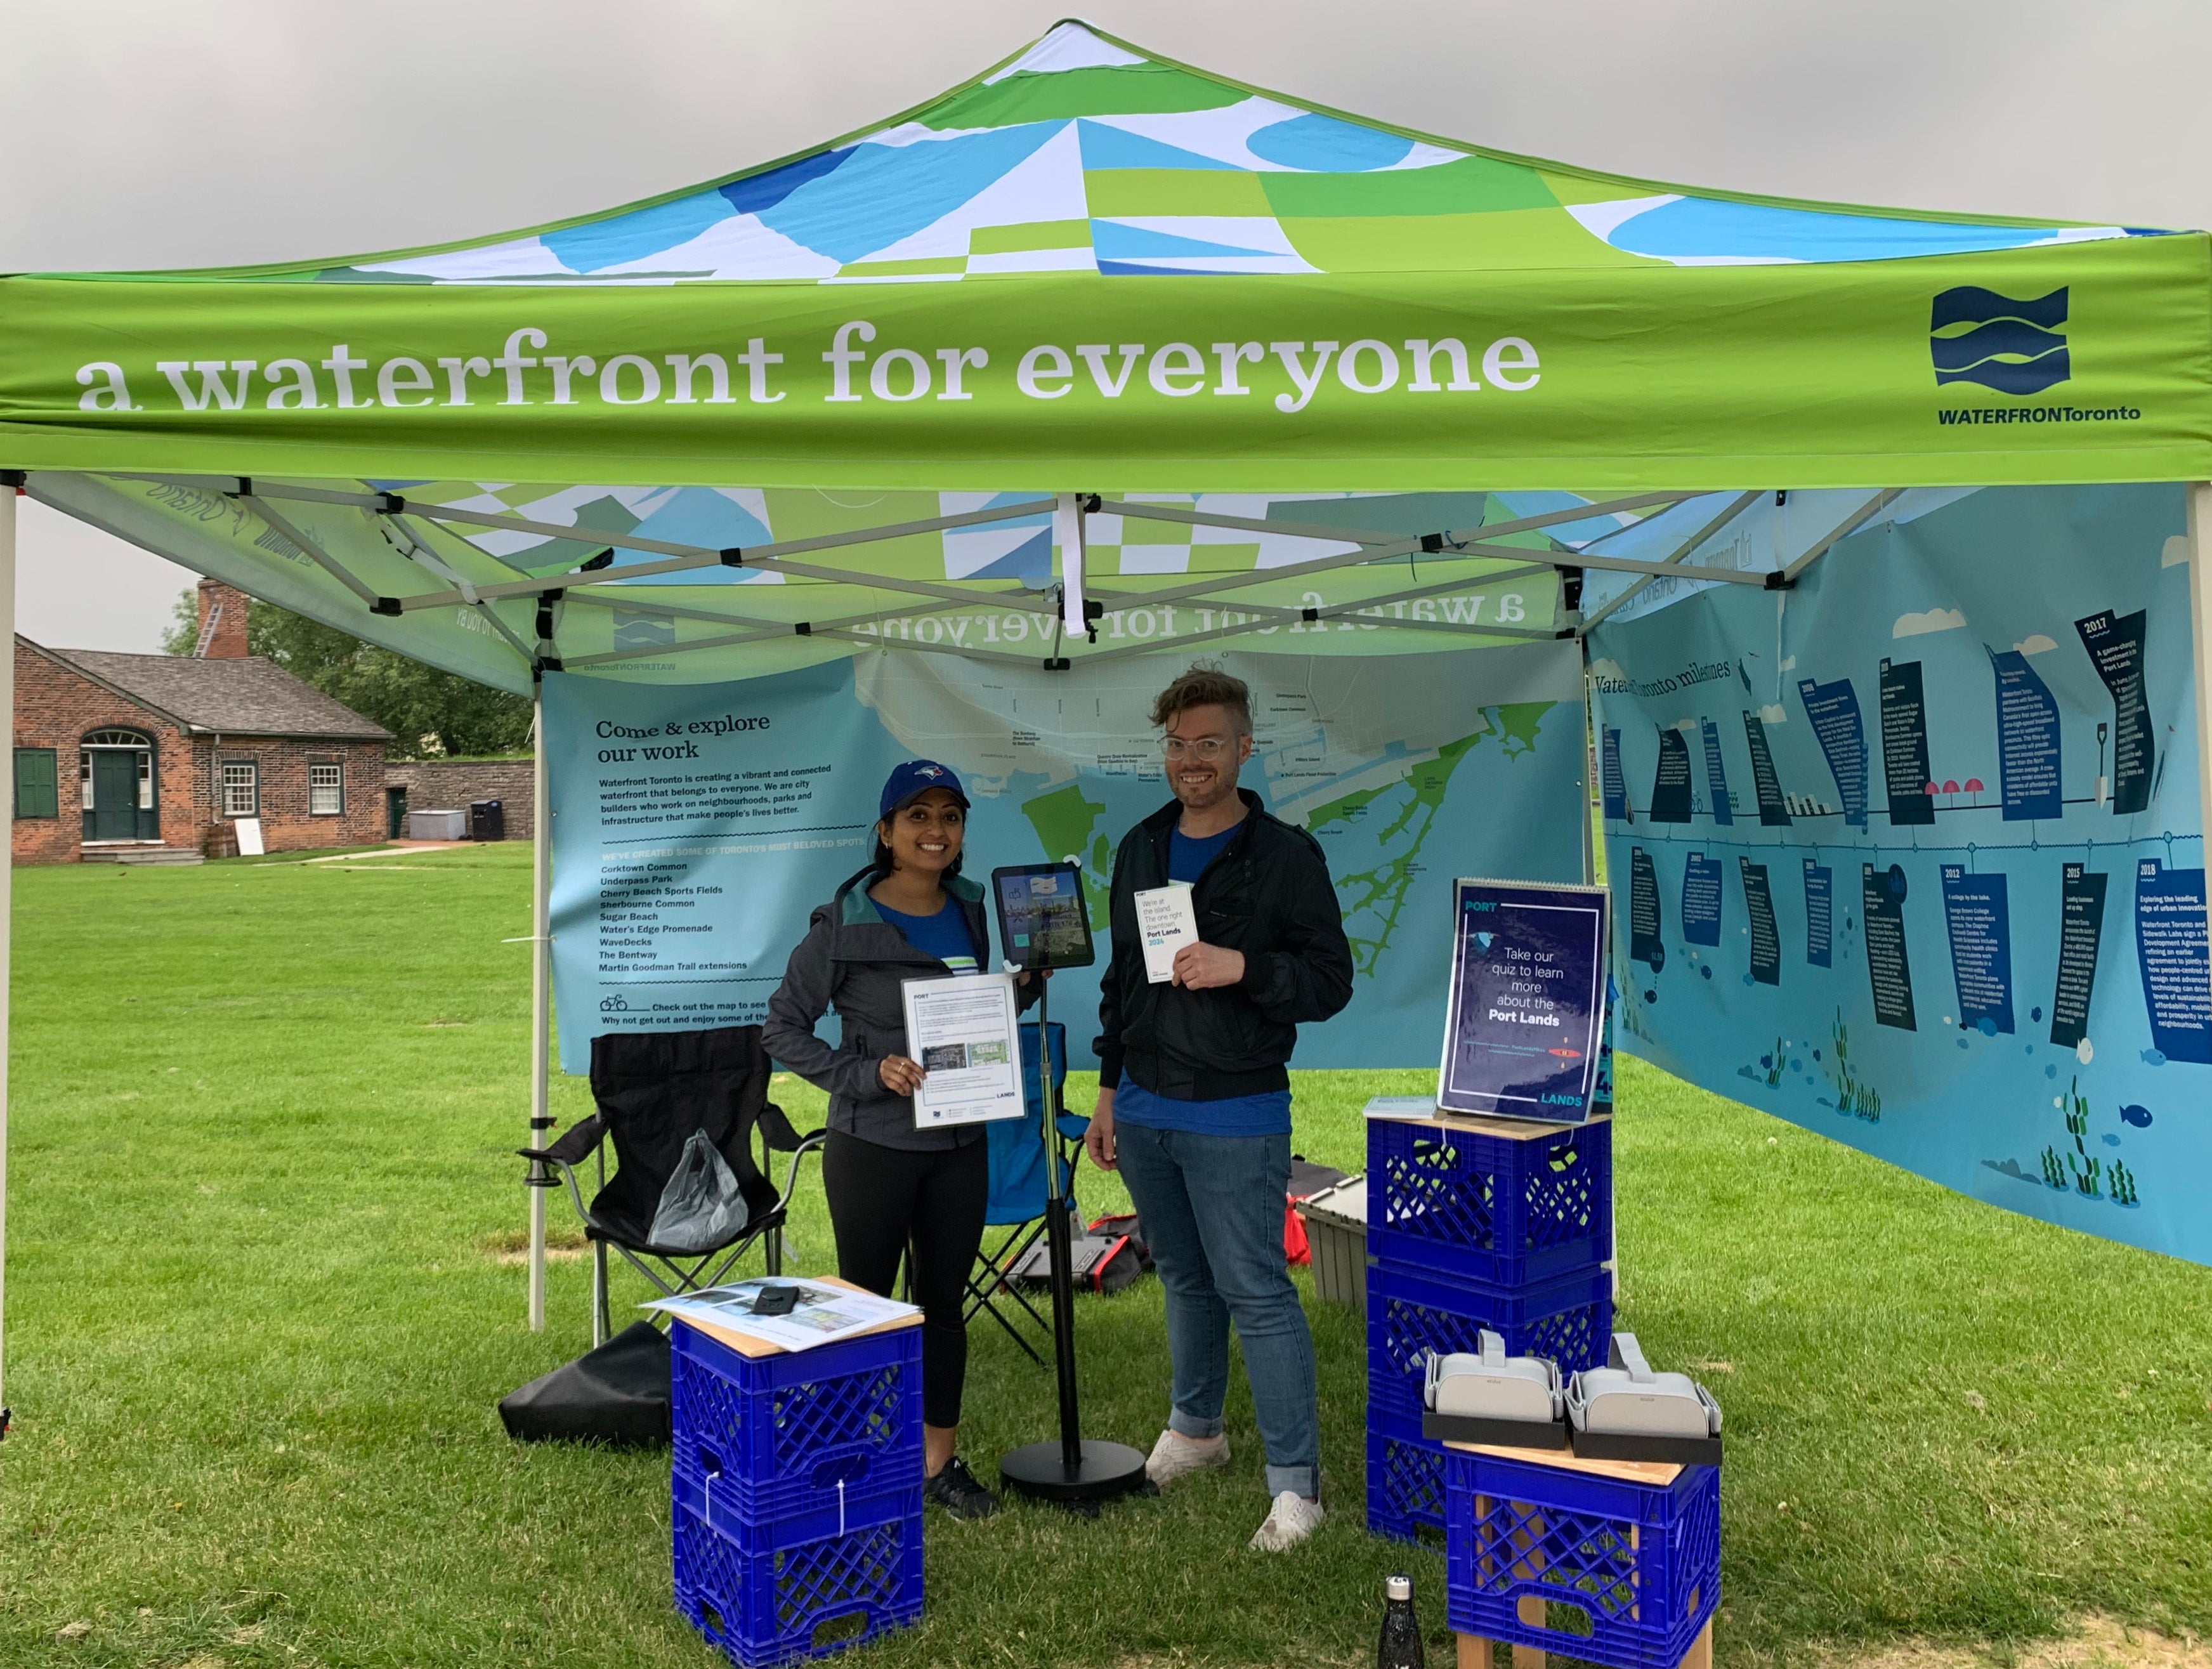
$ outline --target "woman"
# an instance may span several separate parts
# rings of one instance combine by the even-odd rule
[[[958,876],[968,800],[955,774],[929,761],[911,761],[895,768],[882,788],[873,864],[844,882],[829,903],[817,907],[769,1005],[763,1038],[772,1057],[830,1095],[823,1175],[842,1278],[884,1296],[892,1292],[902,1253],[912,1244],[914,1290],[921,1308],[926,1492],[956,1518],[988,1517],[999,1503],[955,1452],[967,1350],[963,1312],[967,1279],[981,1247],[989,1184],[987,1143],[981,1126],[918,1130],[912,1100],[923,1071],[908,1052],[900,986],[909,978],[988,970],[989,940],[982,889]],[[833,1048],[816,1036],[814,1024],[834,1005],[842,1024],[841,1042]]]

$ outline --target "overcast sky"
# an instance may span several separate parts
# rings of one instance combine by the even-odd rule
[[[0,271],[157,268],[349,255],[490,234],[597,209],[720,175],[827,139],[920,101],[1016,50],[1061,15],[1054,4],[989,0],[751,4],[740,0],[1,0]],[[2212,5],[2192,0],[1093,0],[1090,20],[1152,51],[1296,96],[1464,140],[1666,181],[1839,201],[2167,227],[2212,227],[2212,105],[2202,90],[2212,46]],[[152,651],[188,574],[25,502],[18,594],[21,630],[58,646]]]

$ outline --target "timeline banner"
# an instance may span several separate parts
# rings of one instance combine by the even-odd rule
[[[1589,639],[1596,723],[1613,743],[1623,785],[1655,784],[1656,812],[1629,792],[1605,817],[1608,871],[1626,891],[1616,944],[1621,1046],[1709,1088],[1820,1131],[1988,1202],[2162,1252],[2212,1263],[2212,996],[2181,488],[2135,487],[1905,494],[1881,521],[1843,540],[1779,595],[1715,586],[1626,622],[1604,622]],[[1749,781],[1759,816],[1728,791]]]

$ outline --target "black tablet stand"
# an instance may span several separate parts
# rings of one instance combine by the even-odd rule
[[[1052,1068],[1048,1016],[1049,984],[1042,974],[1037,1013],[1041,1120],[1047,1167],[1047,1234],[1060,1425],[1060,1438],[1025,1445],[1006,1453],[1000,1462],[1001,1478],[1009,1490],[1082,1509],[1115,1496],[1140,1490],[1146,1484],[1146,1455],[1128,1445],[1081,1437],[1073,1334],[1073,1282],[1066,1193],[1063,1183],[1058,1123],[1060,1107]]]

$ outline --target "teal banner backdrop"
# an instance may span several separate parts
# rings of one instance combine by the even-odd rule
[[[891,650],[764,678],[696,686],[646,686],[555,673],[544,682],[545,729],[553,810],[555,974],[563,1069],[586,1071],[591,1036],[607,1030],[694,1029],[757,1022],[813,907],[869,860],[880,783],[898,760],[927,756],[955,769],[974,802],[963,857],[967,872],[1072,857],[1081,865],[1094,931],[1103,943],[1113,851],[1124,833],[1170,798],[1148,712],[1153,695],[1188,663],[1176,657],[1135,658],[1054,672]],[[1345,1015],[1302,1033],[1297,1066],[1433,1066],[1441,1048],[1455,876],[1581,880],[1585,719],[1580,656],[1571,641],[1413,656],[1229,653],[1209,658],[1251,685],[1256,748],[1242,779],[1274,812],[1320,841],[1335,880],[1356,963],[1355,995]],[[1094,1064],[1097,969],[1057,976],[1052,998],[1077,1065]]]
[[[2008,1209],[2201,1262],[2211,1261],[2212,1024],[2182,492],[2180,488],[1999,489],[1900,504],[1908,519],[1860,531],[1810,567],[1793,592],[1708,586],[1593,633],[1589,643],[1608,871],[1615,880],[1620,1044],[1684,1077]]]

